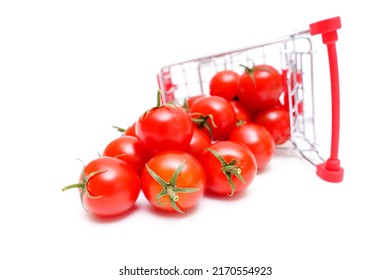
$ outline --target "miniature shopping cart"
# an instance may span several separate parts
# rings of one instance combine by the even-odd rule
[[[262,44],[180,62],[162,67],[158,77],[159,86],[162,91],[162,103],[183,100],[192,96],[201,95],[209,95],[209,82],[215,73],[224,69],[242,71],[240,64],[248,65],[257,64],[267,64],[279,67],[283,78],[284,88],[281,98],[281,103],[290,113],[290,147],[302,155],[304,159],[315,166],[317,175],[324,180],[331,182],[339,182],[343,180],[344,171],[338,158],[340,113],[338,65],[336,48],[337,30],[341,28],[341,21],[339,16],[311,24],[308,30],[301,31],[274,41]],[[314,93],[313,72],[314,54],[311,36],[321,34],[323,43],[327,46],[330,72],[332,115],[330,154],[329,159],[324,159],[319,153],[316,135],[314,109]]]

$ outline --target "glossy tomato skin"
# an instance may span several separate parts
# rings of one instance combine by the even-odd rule
[[[235,186],[234,194],[240,193],[248,188],[257,174],[257,166],[255,157],[248,147],[242,144],[235,142],[226,140],[217,142],[211,145],[209,148],[215,151],[222,156],[223,159],[228,163],[234,160],[238,161],[237,166],[241,168],[240,175],[244,178],[245,182],[244,184],[240,179],[233,175],[232,179]],[[207,184],[206,190],[218,195],[226,196],[232,194],[232,188],[229,184],[225,174],[221,170],[222,166],[220,162],[210,151],[206,149],[200,154],[199,159],[205,171]]]
[[[136,171],[140,177],[145,164],[151,157],[149,153],[147,153],[136,137],[124,135],[110,142],[106,147],[103,152],[103,156],[116,157],[124,161]]]
[[[186,151],[196,157],[200,154],[203,150],[211,145],[211,140],[209,136],[202,130],[197,127],[194,127],[193,132],[193,136],[189,145],[189,146]]]
[[[218,72],[214,75],[210,81],[209,87],[210,91],[210,95],[223,97],[229,101],[234,99],[238,95],[239,83],[240,75],[235,72],[231,70],[223,70]]]
[[[133,207],[140,193],[140,180],[135,171],[131,168],[123,161],[116,158],[103,156],[92,161],[85,166],[85,176],[88,176],[90,173],[98,171],[105,171],[91,177],[88,181],[86,188],[91,197],[84,193],[82,198],[83,204],[88,211],[98,216],[106,217],[115,216],[125,213]]]
[[[135,126],[136,123],[135,122],[125,130],[124,135],[131,136],[132,136],[136,137]]]
[[[198,100],[206,96],[202,95],[195,95],[197,96],[192,96],[188,98],[187,97],[188,110],[192,105],[192,104],[196,102]]]
[[[195,188],[199,190],[189,193],[177,193],[178,199],[176,203],[180,210],[184,211],[184,212],[194,207],[199,203],[205,192],[206,179],[204,170],[199,161],[195,157],[188,153],[180,151],[168,151],[157,154],[147,162],[147,166],[160,176],[164,180],[169,183],[176,169],[185,161],[184,166],[177,179],[176,186],[183,188]],[[150,175],[146,168],[143,171],[141,178],[141,183],[143,192],[148,201],[156,208],[168,212],[175,212],[177,211],[171,206],[168,195],[161,197],[159,204],[156,197],[163,189],[161,185]]]
[[[179,150],[184,151],[188,146],[192,138],[193,126],[191,119],[187,113],[183,108],[176,106],[164,105],[159,107],[155,107],[142,114],[136,123],[135,129],[137,138],[148,153],[154,155],[160,152],[171,150]]]
[[[240,101],[236,100],[235,100],[230,101],[230,102],[236,114],[237,122],[238,124],[245,123],[250,123],[252,120],[252,112],[241,103]]]
[[[263,126],[269,131],[272,136],[274,140],[276,145],[280,145],[286,143],[290,138],[290,123],[289,112],[284,109],[280,107],[272,107],[274,108],[269,108],[258,113],[254,118],[254,122]]]
[[[238,98],[244,105],[252,110],[262,110],[269,107],[276,105],[281,94],[283,90],[283,86],[282,77],[280,73],[273,67],[269,65],[256,65],[252,70],[252,75],[245,71],[240,77]]]
[[[236,127],[231,134],[229,140],[235,142],[241,143],[247,146],[253,153],[256,159],[257,166],[257,170],[259,171],[265,168],[269,163],[273,157],[275,150],[275,144],[273,139],[269,131],[264,127],[258,124],[254,123],[246,123],[248,124],[243,124]]]
[[[214,125],[211,120],[212,119],[208,119],[207,122],[211,129],[212,133],[211,139],[215,141],[227,139],[234,128],[237,120],[236,115],[232,106],[229,101],[222,97],[216,96],[206,96],[206,97],[199,99],[191,105],[189,113],[194,118],[198,118],[199,114],[203,116],[213,115]],[[204,126],[203,129],[206,133],[209,133]]]

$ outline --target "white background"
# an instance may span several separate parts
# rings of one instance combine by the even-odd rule
[[[124,266],[149,268],[160,267],[200,268],[212,270],[212,266],[273,266],[273,275],[256,279],[390,279],[389,202],[390,196],[388,131],[389,127],[388,80],[389,50],[385,43],[389,25],[387,9],[378,1],[357,1],[344,4],[340,1],[211,1],[0,1],[0,169],[1,177],[0,200],[0,279],[151,279],[119,276],[118,270]],[[333,16],[341,16],[343,27],[339,32],[338,50],[340,69],[342,116],[340,158],[345,171],[344,182],[337,184],[327,183],[318,178],[310,167],[296,156],[276,155],[265,172],[259,175],[245,194],[231,200],[206,197],[196,209],[187,215],[166,215],[152,210],[141,194],[135,209],[123,218],[106,220],[93,218],[82,209],[76,191],[61,193],[61,187],[77,181],[81,168],[80,158],[87,162],[98,156],[108,142],[119,135],[110,127],[131,125],[143,111],[155,104],[156,74],[161,66],[187,59],[254,44],[302,29],[307,29],[310,23]],[[328,78],[327,69],[316,73],[317,77]],[[255,279],[249,276],[240,276],[233,279]],[[219,278],[215,276],[203,276],[198,279]],[[322,48],[320,37],[314,40]]]

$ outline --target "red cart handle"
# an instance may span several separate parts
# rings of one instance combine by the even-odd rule
[[[330,158],[323,163],[317,165],[317,175],[323,179],[330,182],[339,182],[343,181],[344,171],[340,165],[340,161],[338,158],[339,141],[340,119],[340,103],[339,80],[336,44],[335,44],[338,39],[337,30],[341,28],[341,21],[339,16],[314,23],[310,25],[310,34],[313,35],[322,34],[323,43],[327,45],[330,71],[332,107],[332,125],[331,148]]]

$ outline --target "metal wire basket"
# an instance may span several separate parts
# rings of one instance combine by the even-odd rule
[[[336,48],[337,30],[341,28],[341,21],[339,16],[310,24],[309,29],[298,32],[273,41],[189,60],[163,66],[158,75],[159,86],[162,91],[162,103],[174,102],[181,103],[186,99],[192,96],[203,95],[209,95],[209,83],[212,77],[219,71],[226,69],[232,70],[238,73],[243,71],[239,64],[248,65],[268,64],[278,68],[283,78],[284,89],[279,102],[290,113],[290,133],[289,146],[303,156],[303,158],[315,166],[317,175],[324,180],[331,182],[339,182],[343,180],[344,171],[338,158],[340,114],[338,65]],[[326,160],[320,155],[316,135],[316,131],[314,99],[313,65],[314,55],[311,36],[321,34],[323,43],[327,46],[329,61],[332,109],[331,149],[329,158]]]

